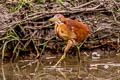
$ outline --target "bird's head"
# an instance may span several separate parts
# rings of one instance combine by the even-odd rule
[[[64,23],[66,19],[62,14],[56,14],[54,17],[49,19],[49,21],[57,23]]]

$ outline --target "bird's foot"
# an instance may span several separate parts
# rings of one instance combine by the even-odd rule
[[[64,53],[57,63],[54,65],[55,67],[65,58],[66,54]]]

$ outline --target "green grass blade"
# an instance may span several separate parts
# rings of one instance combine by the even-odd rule
[[[64,5],[62,0],[61,0],[57,0],[58,4],[62,5],[63,7]]]
[[[13,53],[15,53],[17,49],[18,45],[19,47],[19,41],[16,46],[14,48]]]
[[[4,59],[5,51],[5,49],[8,43],[16,39],[12,39],[7,41],[3,44],[2,55],[2,61]]]
[[[38,3],[42,3],[42,0],[37,0]]]

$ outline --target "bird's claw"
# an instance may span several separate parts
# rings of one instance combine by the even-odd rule
[[[57,63],[54,65],[55,67],[65,58],[66,54],[64,53]]]

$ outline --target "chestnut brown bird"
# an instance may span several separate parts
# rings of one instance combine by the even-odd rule
[[[56,66],[65,58],[66,54],[72,46],[74,46],[78,44],[82,41],[86,39],[88,36],[90,32],[90,31],[87,25],[82,23],[83,22],[79,22],[75,20],[69,19],[71,18],[66,18],[61,14],[57,14],[52,18],[48,20],[51,21],[55,23],[55,28],[54,29],[55,33],[57,36],[65,41],[67,41],[67,45],[64,51],[64,53],[60,59],[55,65]]]

